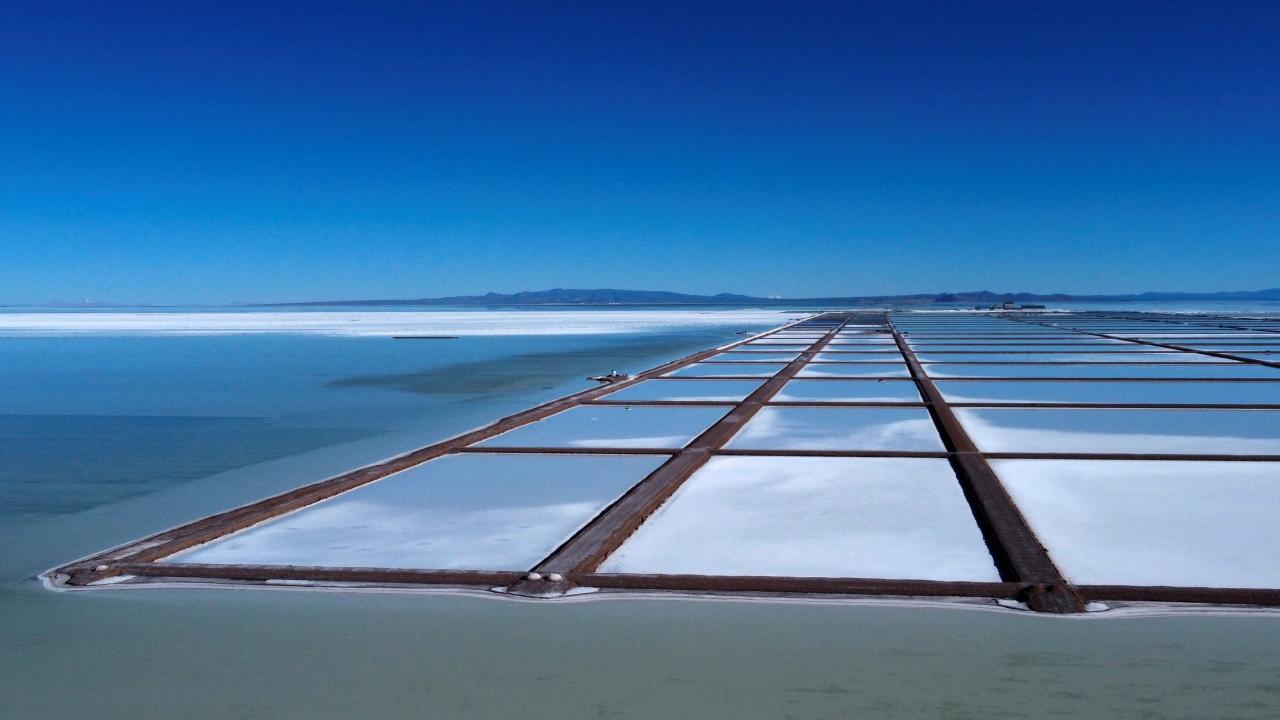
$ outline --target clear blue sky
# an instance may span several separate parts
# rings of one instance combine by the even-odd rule
[[[1280,286],[1280,2],[824,3],[418,3],[30,2],[0,4],[0,304],[81,301],[195,303],[421,296],[561,287],[614,287],[795,296],[982,289],[1086,292],[1243,289]]]

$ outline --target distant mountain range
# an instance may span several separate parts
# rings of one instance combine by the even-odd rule
[[[1023,292],[1001,293],[983,290],[951,293],[799,298],[757,297],[735,294],[698,295],[659,291],[604,289],[556,289],[505,294],[491,292],[481,295],[438,297],[434,298],[343,300],[290,303],[274,303],[269,306],[510,306],[557,305],[791,305],[799,304],[832,305],[892,304],[896,305],[993,304],[1007,301],[1019,303],[1175,301],[1280,301],[1280,287],[1262,290],[1203,293],[1175,292],[1152,292],[1105,295],[1040,294]]]

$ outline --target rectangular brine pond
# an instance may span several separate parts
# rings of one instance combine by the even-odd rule
[[[291,566],[432,569],[524,570],[541,560],[612,502],[666,460],[661,456],[519,455],[453,455],[431,461],[168,558],[165,562]]]
[[[587,448],[621,448],[678,449],[687,444],[727,413],[730,407],[629,407],[596,405],[575,407],[547,418],[509,431],[479,443],[478,447]]]
[[[665,379],[653,379],[638,383],[607,395],[602,399],[610,401],[616,401],[727,402],[735,402],[743,400],[763,384],[763,380],[721,380],[711,379],[692,381]]]
[[[712,362],[755,362],[780,363],[788,363],[794,360],[799,356],[799,352],[788,352],[784,353],[774,352],[738,351],[734,350],[717,354],[708,359]]]
[[[1263,462],[998,460],[992,463],[1004,484],[1069,580],[1082,584],[1175,586],[1226,588],[1280,588],[1280,526],[1275,519],[1280,506],[1280,463]]]
[[[950,378],[1074,378],[1193,379],[1272,379],[1280,381],[1280,369],[1238,362],[1182,364],[1163,363],[1126,365],[1106,364],[989,364],[927,363],[923,366],[927,374],[935,379]]]
[[[733,457],[714,459],[688,480],[662,508],[606,561],[601,572],[713,575],[883,578],[996,582],[1000,578],[955,476],[946,460],[907,458],[803,458]]]
[[[1032,380],[999,382],[985,381],[939,381],[935,384],[948,401],[954,403],[1023,403],[1146,404],[1229,404],[1233,405],[1280,404],[1280,382],[1203,382],[1192,380],[1173,382],[1120,382],[1082,381],[1061,382]]]
[[[909,372],[905,363],[812,363],[804,367],[797,373],[797,377],[808,378],[845,378],[868,377],[909,377]]]
[[[1280,455],[1280,410],[1179,409],[957,408],[954,412],[980,450],[987,452],[1052,454],[1059,453],[1189,455]]]
[[[921,398],[914,382],[906,379],[896,380],[830,380],[802,378],[790,381],[772,398],[773,402],[827,403],[832,402],[885,402],[889,403],[920,402]]]
[[[1000,352],[959,352],[917,351],[916,356],[921,362],[938,363],[979,363],[1002,362],[1037,363],[1223,363],[1223,358],[1173,351],[1079,352],[1073,353],[1036,351]]]
[[[725,362],[701,362],[685,366],[668,373],[669,377],[771,377],[787,365],[779,363],[747,363]]]
[[[737,450],[790,450],[865,451],[876,450],[941,452],[945,449],[930,415],[925,408],[851,407],[766,407],[761,410],[728,442],[727,448]]]

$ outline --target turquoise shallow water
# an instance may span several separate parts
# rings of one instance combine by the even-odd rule
[[[0,581],[0,717],[187,718],[843,718],[1096,717],[1119,718],[1273,718],[1280,712],[1280,617],[1185,617],[1067,620],[948,609],[649,600],[545,604],[470,597],[177,589],[82,593],[49,593],[32,580],[39,571],[84,554],[424,444],[588,385],[582,376],[613,369],[634,371],[732,338],[738,327],[621,336],[481,338],[441,341],[282,336],[86,338],[0,339]]]
[[[475,337],[444,341],[283,335],[227,336],[0,338],[0,494],[0,537],[14,549],[0,558],[0,581],[21,580],[61,562],[179,523],[367,464],[476,427],[530,406],[592,385],[584,377],[615,369],[633,372],[736,337],[737,326],[638,334],[597,336]]]

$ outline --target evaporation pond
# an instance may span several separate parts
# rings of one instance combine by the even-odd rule
[[[1117,382],[1095,381],[959,381],[940,380],[935,383],[948,402],[957,403],[1015,402],[1022,403],[1168,404],[1280,404],[1280,382],[1221,382],[1173,381],[1159,382],[1125,381]]]
[[[1201,362],[1222,363],[1222,358],[1182,352],[1164,351],[1063,353],[1053,352],[927,352],[917,352],[917,357],[921,362],[940,363],[978,363],[1001,362],[1054,363],[1062,362],[1071,363],[1196,363]]]
[[[745,352],[729,351],[714,355],[710,360],[714,362],[753,362],[788,363],[794,360],[800,355],[796,352],[779,353],[771,352],[759,352],[749,351]]]
[[[841,407],[764,407],[727,444],[727,448],[755,450],[780,449],[809,450],[872,450],[943,451],[944,447],[927,410],[923,408]]]
[[[641,382],[605,396],[601,399],[613,401],[723,401],[736,402],[744,399],[763,384],[763,380],[674,380],[654,379]]]
[[[675,377],[770,377],[785,367],[785,364],[777,363],[700,362],[688,365],[666,374]]]
[[[908,377],[909,373],[904,363],[811,363],[802,367],[796,377],[830,378],[853,377]]]
[[[727,413],[731,407],[636,407],[581,405],[533,423],[514,429],[478,444],[483,447],[659,448],[679,449]]]
[[[431,569],[525,570],[534,566],[617,498],[667,460],[665,456],[524,455],[465,454],[433,460],[248,529],[168,558],[166,562]]]
[[[1261,455],[1280,454],[1280,411],[1264,410],[1112,409],[1068,409],[956,408],[954,412],[980,450],[989,452]]]
[[[694,474],[602,567],[602,572],[761,576],[840,577],[996,581],[1000,579],[949,462],[941,459],[897,458],[834,458],[718,457]]]
[[[798,379],[788,382],[772,400],[776,402],[920,402],[921,398],[914,382],[909,380],[845,380]]]
[[[1154,585],[1262,588],[1280,588],[1280,526],[1274,520],[1280,505],[1280,463],[1268,462],[997,460],[991,463],[1008,491],[1068,579],[1079,584]]]
[[[1144,365],[1079,364],[1069,365],[1045,364],[969,364],[929,363],[924,366],[926,373],[935,379],[970,377],[997,378],[1147,378],[1158,379],[1173,378],[1184,379],[1217,378],[1229,379],[1242,378],[1273,379],[1280,381],[1280,369],[1237,362],[1228,362],[1220,364],[1198,363],[1188,365],[1164,363]]]

